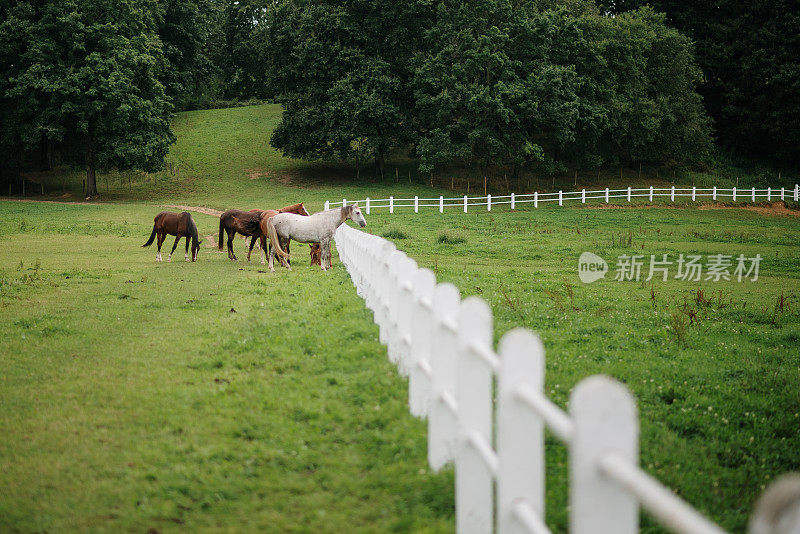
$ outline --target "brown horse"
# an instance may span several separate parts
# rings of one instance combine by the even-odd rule
[[[177,236],[167,261],[171,261],[171,257],[175,250],[180,239],[186,236],[186,243],[185,260],[189,261],[188,253],[189,247],[189,239],[191,236],[192,242],[192,261],[196,261],[200,243],[203,241],[198,238],[198,231],[196,225],[189,212],[181,212],[183,213],[165,212],[159,213],[154,219],[154,226],[151,234],[148,240],[142,247],[147,247],[152,244],[157,235],[157,242],[158,252],[156,257],[156,261],[162,261],[161,254],[161,247],[165,239],[167,234]]]
[[[227,233],[228,238],[227,241],[228,257],[232,260],[237,260],[233,250],[233,239],[237,233],[246,237],[253,236],[248,252],[247,260],[250,260],[251,253],[255,243],[258,238],[258,234],[248,229],[248,223],[258,222],[263,214],[269,212],[279,213],[283,212],[294,213],[302,215],[309,215],[302,203],[284,207],[279,210],[257,210],[245,211],[234,209],[229,210],[220,215],[218,246],[220,251],[223,249],[223,231]]]

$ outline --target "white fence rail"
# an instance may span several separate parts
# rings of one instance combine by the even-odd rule
[[[635,400],[622,384],[599,374],[579,382],[571,395],[569,413],[563,411],[544,395],[544,349],[537,336],[525,329],[514,329],[503,336],[496,353],[493,347],[493,318],[487,302],[475,296],[462,300],[458,289],[449,283],[436,283],[435,276],[386,240],[341,224],[335,236],[339,256],[379,326],[380,339],[401,374],[409,378],[409,406],[412,414],[428,419],[428,462],[435,471],[452,462],[455,467],[456,530],[460,533],[550,533],[544,521],[545,497],[544,427],[568,445],[570,481],[569,525],[571,534],[607,533],[632,534],[638,530],[639,506],[644,507],[673,532],[716,534],[724,531],[638,467],[638,418]],[[755,515],[750,529],[753,534],[800,533],[800,481],[788,482],[794,502],[779,488],[765,494],[768,504]],[[495,380],[497,404],[494,408]]]
[[[441,214],[446,207],[458,207],[467,213],[470,207],[484,206],[490,212],[493,206],[510,205],[510,209],[515,209],[521,204],[532,203],[536,209],[540,203],[557,202],[559,206],[568,201],[579,201],[584,204],[589,200],[600,200],[608,204],[613,199],[624,199],[629,203],[635,198],[647,198],[650,202],[659,197],[669,197],[671,202],[680,197],[689,198],[693,201],[708,200],[725,200],[749,202],[791,200],[796,202],[800,200],[800,185],[796,184],[793,189],[768,187],[764,188],[697,188],[677,188],[673,186],[669,188],[637,188],[590,190],[583,189],[579,191],[524,194],[514,194],[498,196],[468,196],[448,198],[441,196],[434,198],[421,198],[417,196],[410,198],[400,198],[372,199],[350,200],[349,203],[358,203],[369,215],[373,209],[388,209],[391,214],[398,208],[413,208],[416,214],[422,208],[437,208]],[[342,201],[325,201],[325,210],[345,205],[349,202],[343,198]]]

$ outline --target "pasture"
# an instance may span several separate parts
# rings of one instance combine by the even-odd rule
[[[367,531],[453,531],[452,472],[430,473],[425,458],[425,424],[408,415],[405,384],[388,361],[369,314],[337,259],[328,274],[309,266],[307,246],[293,248],[293,272],[269,273],[258,261],[233,263],[216,250],[217,218],[193,211],[203,241],[197,263],[184,263],[181,244],[172,262],[156,264],[154,247],[143,249],[155,214],[172,204],[225,208],[277,207],[300,200],[316,212],[325,200],[432,193],[419,185],[351,183],[328,168],[283,159],[266,146],[277,116],[272,106],[180,114],[176,120],[178,174],[111,182],[110,202],[91,205],[0,201],[0,486],[0,530],[21,531]],[[540,333],[547,352],[547,392],[562,408],[577,380],[601,372],[625,381],[639,402],[643,467],[725,528],[742,532],[756,496],[774,476],[800,468],[800,247],[800,220],[791,211],[663,207],[613,209],[554,207],[516,211],[372,212],[364,230],[386,237],[465,295],[480,295],[492,305],[498,334],[521,325]],[[605,279],[586,286],[577,279],[577,257],[586,250],[612,261],[622,254],[762,254],[759,281],[613,281],[613,269]],[[548,520],[554,531],[566,531],[566,454],[562,446],[548,439]],[[66,171],[48,179],[80,190],[80,178]],[[644,532],[662,532],[645,517]],[[236,254],[243,260],[244,244],[236,239]]]

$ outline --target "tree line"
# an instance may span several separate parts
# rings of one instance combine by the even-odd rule
[[[638,162],[695,164],[709,159],[715,140],[738,151],[795,163],[800,132],[800,69],[796,55],[800,15],[783,2],[715,0],[701,4],[671,0],[619,0],[597,4],[588,0],[409,0],[401,3],[384,0],[84,0],[16,1],[0,0],[0,154],[6,174],[25,167],[25,155],[35,148],[47,167],[54,158],[87,169],[87,194],[96,194],[96,168],[159,170],[174,137],[168,125],[172,112],[256,99],[280,101],[285,113],[270,142],[291,157],[373,163],[380,173],[388,155],[400,149],[418,160],[420,171],[428,173],[457,162],[488,172],[500,168],[513,175],[526,170],[546,174]]]

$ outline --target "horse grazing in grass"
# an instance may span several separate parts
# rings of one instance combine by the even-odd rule
[[[349,219],[357,223],[362,227],[366,227],[366,221],[357,204],[351,204],[343,207],[316,213],[308,217],[302,217],[287,213],[275,215],[267,220],[267,234],[270,240],[269,265],[270,270],[274,272],[274,258],[276,254],[280,257],[281,263],[291,271],[291,267],[286,261],[290,256],[281,248],[291,240],[305,243],[319,243],[321,256],[321,269],[326,270],[332,266],[331,259],[330,242],[337,228]]]
[[[220,215],[220,219],[218,245],[220,252],[223,247],[223,230],[228,236],[227,242],[228,256],[231,260],[237,260],[233,250],[233,240],[236,234],[238,233],[246,237],[253,237],[248,252],[247,260],[250,260],[251,253],[258,236],[254,231],[258,228],[255,225],[254,230],[248,230],[253,223],[257,224],[265,213],[273,212],[273,214],[285,212],[303,215],[309,215],[302,203],[284,207],[279,210],[256,210],[245,211],[234,209],[229,210]]]
[[[185,261],[189,261],[188,251],[189,249],[189,239],[192,238],[192,262],[196,261],[200,243],[203,241],[199,239],[196,225],[189,212],[185,211],[181,213],[167,212],[160,212],[154,219],[154,226],[151,234],[148,240],[142,247],[147,247],[152,244],[157,235],[157,242],[158,252],[156,257],[156,261],[162,261],[161,252],[161,247],[165,239],[167,234],[176,236],[175,242],[170,253],[167,261],[171,261],[171,257],[175,250],[180,239],[186,237]]]

